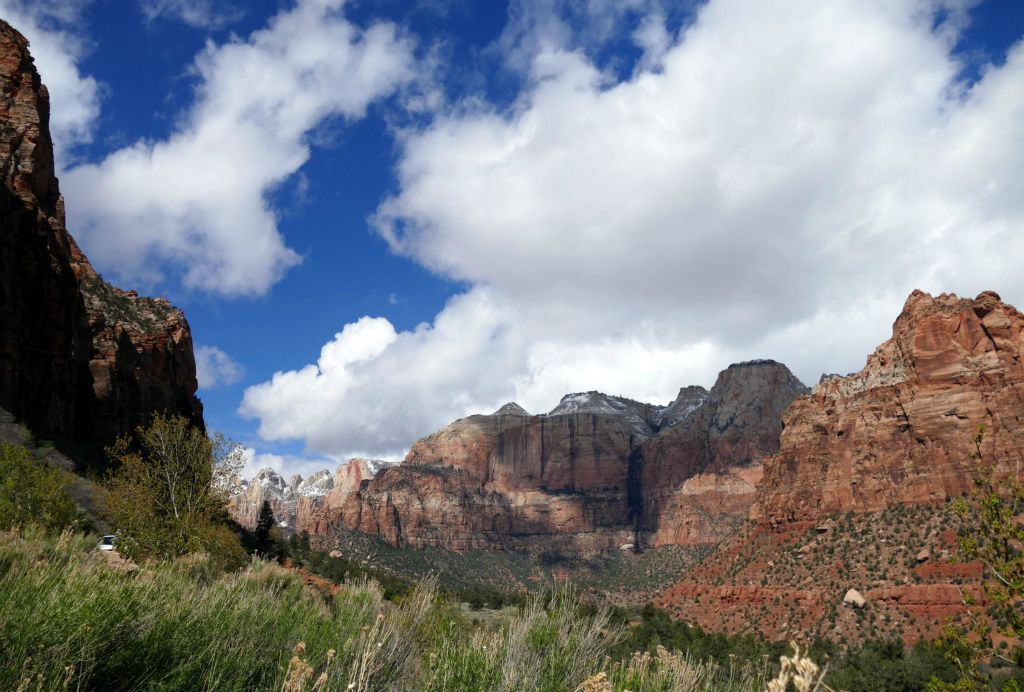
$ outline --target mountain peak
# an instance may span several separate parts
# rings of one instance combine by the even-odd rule
[[[495,411],[492,415],[530,415],[525,409],[515,402],[508,402]]]

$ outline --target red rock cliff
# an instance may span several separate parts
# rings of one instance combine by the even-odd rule
[[[461,419],[414,444],[402,465],[383,470],[339,509],[322,516],[316,530],[328,533],[333,525],[379,535],[395,545],[432,546],[453,549],[521,549],[547,546],[591,550],[609,549],[633,541],[628,519],[628,460],[631,448],[654,433],[641,414],[651,406],[594,392],[568,396],[549,416],[531,416],[512,403],[491,415],[476,415]]]
[[[311,515],[310,533],[328,535],[335,527],[375,534],[396,545],[431,546],[453,549],[540,549],[606,550],[637,543],[694,545],[715,542],[735,527],[735,521],[721,521],[723,515],[739,521],[748,516],[762,456],[777,451],[781,409],[806,389],[780,364],[762,361],[732,367],[723,373],[710,393],[698,387],[684,389],[670,406],[660,407],[593,392],[569,394],[547,415],[530,415],[513,403],[492,414],[464,417],[414,445],[402,465],[382,471],[340,505]]]
[[[63,202],[54,173],[53,148],[48,129],[49,97],[30,56],[26,39],[0,19],[0,279],[0,404],[40,434],[96,450],[147,419],[154,410],[181,413],[202,426],[202,407],[194,395],[197,387],[190,330],[181,312],[162,299],[141,298],[108,285],[95,272],[66,229]]]
[[[70,437],[75,430],[75,393],[80,379],[88,375],[85,364],[90,342],[87,319],[71,262],[71,241],[64,228],[64,209],[53,171],[53,149],[48,130],[49,97],[33,65],[25,39],[4,22],[0,23],[0,219],[0,405],[35,429]]]
[[[839,511],[873,512],[900,503],[939,502],[967,491],[978,462],[971,459],[973,435],[981,423],[987,427],[980,450],[985,462],[1019,474],[1024,467],[1024,371],[1024,316],[988,291],[971,300],[944,293],[936,297],[917,291],[911,294],[894,325],[892,338],[877,348],[860,372],[844,377],[823,378],[810,396],[800,399],[785,412],[780,452],[766,463],[763,480],[758,487],[754,516],[773,524],[816,518]]]

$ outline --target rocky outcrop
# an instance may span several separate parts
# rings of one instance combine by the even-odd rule
[[[0,405],[25,422],[38,434],[96,451],[119,435],[146,421],[153,411],[180,413],[202,426],[202,407],[194,395],[197,387],[190,330],[181,312],[162,299],[148,299],[111,287],[97,275],[66,229],[63,202],[54,173],[53,148],[48,130],[49,98],[29,55],[27,40],[0,19],[0,243]]]
[[[936,503],[968,491],[975,471],[981,463],[995,466],[1000,474],[1024,469],[1024,367],[1024,316],[993,293],[986,291],[973,300],[945,294],[935,297],[916,290],[910,295],[893,328],[893,337],[877,348],[860,372],[844,377],[827,377],[785,412],[780,452],[766,463],[753,515],[772,525],[812,519],[840,511],[871,512],[902,503]],[[973,441],[981,425],[986,428],[979,445]]]
[[[762,457],[777,450],[781,410],[805,389],[783,365],[766,360],[730,366],[709,393],[698,387],[684,388],[674,402],[662,407],[595,392],[568,394],[549,414],[533,415],[511,402],[492,414],[468,416],[415,443],[401,466],[384,470],[339,506],[317,513],[310,532],[325,535],[338,528],[375,534],[396,545],[444,547],[450,549],[535,549],[612,550],[624,545],[674,544],[693,545],[715,542],[749,514]]]
[[[327,533],[337,527],[377,534],[395,545],[432,546],[460,550],[475,548],[521,549],[556,545],[600,549],[613,548],[632,536],[628,524],[628,457],[634,445],[654,433],[646,419],[632,415],[646,406],[630,400],[594,393],[569,395],[548,415],[530,416],[519,405],[507,404],[492,415],[476,415],[461,419],[414,444],[402,465],[384,470],[338,510],[324,512],[314,532]]]
[[[34,429],[53,435],[72,436],[75,430],[76,392],[89,373],[86,364],[90,343],[87,320],[71,261],[71,241],[64,227],[64,210],[53,169],[53,148],[48,129],[49,98],[29,56],[27,40],[0,19],[0,220],[0,406]]]
[[[196,425],[203,426],[202,407],[195,394],[197,383],[191,331],[183,313],[163,298],[139,297],[135,291],[123,291],[104,281],[94,270],[72,240],[72,261],[84,300],[91,338],[91,351],[88,364],[91,381],[92,399],[86,411],[80,411],[79,439],[103,444],[147,422],[154,410],[182,414]]]
[[[761,479],[764,458],[778,451],[783,412],[798,397],[810,391],[783,365],[769,359],[732,365],[720,374],[713,389],[702,399],[697,392],[684,390],[679,397],[687,396],[689,413],[638,449],[634,462],[642,466],[643,527],[652,545],[712,543],[731,533],[738,520],[745,519],[754,501],[756,485]]]
[[[567,395],[548,415],[533,416],[507,412],[508,405],[494,415],[476,415],[458,420],[441,430],[415,443],[405,459],[405,464],[449,468],[463,472],[469,482],[482,486],[495,486],[506,490],[545,489],[553,493],[586,492],[610,487],[625,488],[628,468],[624,462],[634,445],[655,434],[647,415],[653,407],[626,399],[593,393]]]
[[[316,472],[306,479],[296,473],[286,482],[280,474],[270,467],[260,469],[252,480],[236,479],[228,509],[239,523],[248,528],[254,528],[264,501],[269,502],[275,517],[283,528],[291,530],[311,530],[315,533],[319,515],[324,511],[337,509],[343,506],[349,496],[356,492],[381,469],[392,466],[393,462],[355,458],[339,466],[333,474],[327,468]]]

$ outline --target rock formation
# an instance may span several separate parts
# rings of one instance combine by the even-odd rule
[[[275,517],[281,526],[290,530],[315,530],[317,512],[341,507],[350,494],[354,493],[380,469],[393,465],[393,462],[355,458],[341,465],[334,474],[325,469],[316,472],[306,479],[296,473],[286,482],[273,468],[262,468],[252,480],[237,479],[229,506],[229,510],[239,523],[249,528],[255,527],[263,502],[268,500]]]
[[[568,394],[549,414],[531,415],[514,403],[506,404],[493,414],[468,416],[415,443],[401,465],[384,470],[340,504],[313,513],[309,531],[323,536],[338,528],[376,534],[395,545],[433,546],[451,549],[537,549],[610,550],[625,545],[714,543],[749,513],[762,456],[777,451],[780,412],[805,389],[783,365],[766,360],[736,365],[721,374],[711,393],[698,387],[684,388],[671,404],[661,407],[595,392]]]
[[[107,283],[98,275],[72,240],[72,259],[87,313],[92,346],[88,367],[91,378],[92,400],[85,411],[79,411],[79,440],[104,443],[147,422],[152,412],[162,411],[182,414],[196,425],[203,426],[202,407],[195,395],[197,384],[191,332],[183,313],[164,299],[140,297],[133,291],[123,291]]]
[[[910,295],[893,328],[893,337],[877,348],[860,372],[844,377],[827,377],[785,412],[780,452],[766,463],[763,481],[758,488],[754,516],[773,524],[812,519],[840,511],[872,512],[900,503],[937,503],[967,491],[979,463],[974,457],[980,452],[982,460],[1002,472],[1020,473],[1024,465],[1024,364],[1024,316],[988,291],[971,300],[947,294],[934,297],[916,290]],[[973,440],[980,424],[986,427],[979,447]]]
[[[99,450],[116,436],[146,421],[153,410],[180,413],[202,426],[190,330],[181,312],[162,299],[148,299],[111,287],[97,275],[66,229],[63,202],[54,172],[53,147],[48,128],[50,99],[29,55],[26,39],[0,19],[0,273],[0,404],[41,435]]]
[[[0,20],[0,194],[0,386],[0,405],[32,428],[67,436],[75,431],[76,390],[88,371],[85,365],[90,343],[87,320],[71,261],[71,241],[64,228],[64,209],[53,171],[53,148],[48,129],[49,99],[30,58],[26,39]]]
[[[715,385],[705,399],[694,392],[687,392],[689,414],[640,447],[635,462],[642,465],[644,528],[649,531],[653,545],[707,543],[723,538],[734,528],[737,520],[746,517],[754,500],[755,485],[762,479],[762,459],[778,451],[783,412],[796,398],[809,391],[786,367],[773,361],[752,361],[731,366],[720,374]]]
[[[892,337],[877,348],[861,371],[844,377],[825,375],[809,396],[799,397],[784,413],[779,452],[766,460],[751,516],[759,520],[725,540],[696,567],[655,599],[656,605],[708,627],[786,640],[795,634],[863,639],[867,620],[889,634],[900,634],[907,643],[938,636],[947,617],[962,625],[969,620],[964,595],[984,605],[982,563],[957,560],[957,533],[943,502],[968,491],[980,466],[993,466],[997,474],[1020,474],[1024,460],[1024,362],[1024,316],[989,291],[972,300],[945,294],[934,297],[915,290],[894,324]],[[865,604],[875,614],[866,620],[855,611]],[[976,434],[982,424],[986,430],[976,444]]]

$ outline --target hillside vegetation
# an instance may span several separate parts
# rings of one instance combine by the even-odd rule
[[[440,581],[425,561],[415,582],[367,563],[365,545],[333,557],[314,549],[304,535],[285,540],[274,530],[245,532],[220,510],[224,472],[232,470],[229,448],[213,443],[182,419],[156,416],[150,427],[110,449],[116,470],[100,485],[67,472],[67,461],[6,418],[0,424],[0,689],[457,690],[761,690],[778,674],[797,670],[783,643],[708,632],[656,608],[596,606],[573,588],[545,580],[526,594],[521,581],[512,594],[460,567],[468,563],[436,564],[447,578]],[[815,673],[834,689],[918,690],[963,679],[953,660],[978,661],[966,640],[906,647],[898,640],[869,639],[843,646],[820,639],[803,650],[824,666]],[[106,530],[116,516],[123,555],[97,552],[95,528]],[[393,567],[408,556],[430,557],[415,550],[393,555]],[[616,563],[592,564],[595,577]],[[1014,670],[985,678],[1005,681]]]
[[[606,610],[586,613],[567,591],[546,600],[532,599],[497,626],[473,625],[426,580],[404,597],[388,602],[375,582],[349,582],[327,597],[305,587],[298,573],[257,559],[238,572],[221,572],[217,562],[201,554],[146,564],[136,569],[113,566],[91,549],[94,538],[68,532],[49,538],[34,530],[0,534],[0,689],[278,689],[575,690],[590,678],[590,689],[670,690],[703,689],[763,689],[768,665],[726,667],[659,650],[655,655],[638,654],[616,663],[605,654],[624,635]]]

